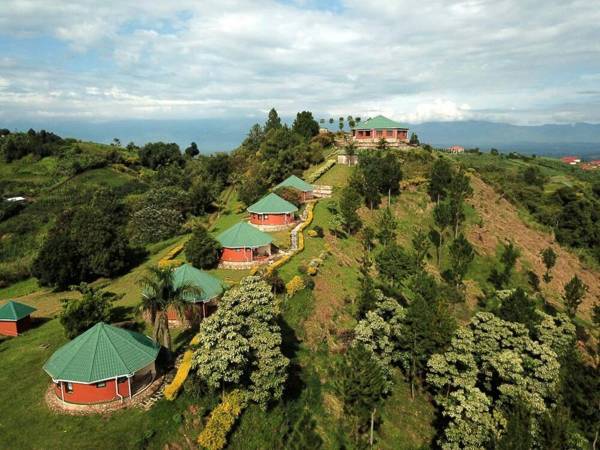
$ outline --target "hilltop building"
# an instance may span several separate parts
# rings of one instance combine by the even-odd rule
[[[100,322],[56,351],[43,367],[53,380],[55,393],[63,402],[81,404],[92,404],[108,402],[130,398],[141,392],[153,382],[156,375],[155,361],[161,346],[148,337],[138,333]]]
[[[290,225],[295,223],[295,212],[299,211],[296,206],[274,193],[271,193],[247,208],[247,210],[250,214],[250,223],[260,229],[267,231],[275,231],[285,229]]]
[[[449,153],[456,154],[464,153],[465,150],[464,147],[458,145],[454,145],[450,147],[447,150]]]
[[[200,288],[200,294],[190,294],[184,299],[190,306],[184,311],[185,319],[192,322],[200,318],[204,318],[211,314],[216,308],[216,300],[220,297],[224,290],[223,285],[220,280],[204,271],[198,269],[189,264],[184,264],[174,269],[173,274],[174,287],[178,288],[185,285]],[[182,322],[179,312],[172,308],[167,311],[168,321]]]
[[[266,263],[272,253],[272,237],[246,222],[240,222],[221,233],[217,238],[223,248],[220,259],[222,267],[244,269],[258,263]]]
[[[17,336],[31,328],[31,321],[30,314],[37,310],[30,306],[10,300],[4,305],[0,307],[0,335],[11,336]]]
[[[304,202],[313,198],[313,193],[314,189],[313,185],[308,183],[296,176],[292,175],[282,182],[275,187],[275,190],[283,187],[296,189],[302,193],[301,200]]]
[[[386,140],[388,145],[395,146],[402,144],[408,144],[408,127],[400,123],[396,122],[381,115],[379,115],[357,124],[352,129],[352,137],[357,146],[365,146],[365,144],[377,144],[382,138]]]
[[[576,165],[580,163],[581,161],[580,157],[574,156],[566,156],[561,158],[561,161],[566,164],[572,165]]]

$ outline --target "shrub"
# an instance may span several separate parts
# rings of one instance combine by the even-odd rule
[[[303,277],[296,275],[286,284],[286,290],[287,296],[291,298],[292,297],[298,292],[305,288],[305,283]]]
[[[312,290],[313,290],[315,286],[315,281],[309,276],[304,276],[302,279],[305,288]]]
[[[217,406],[211,414],[205,427],[198,438],[198,443],[209,450],[219,450],[224,448],[227,443],[227,436],[246,405],[243,393],[238,390],[234,390],[225,396],[222,403]]]
[[[318,237],[323,238],[324,236],[324,231],[322,227],[318,225],[315,225],[313,228],[314,231]]]
[[[184,354],[183,359],[172,382],[164,388],[164,395],[167,400],[174,400],[186,379],[188,375],[191,368],[193,352],[191,350],[187,350]]]
[[[316,237],[318,236],[317,232],[313,229],[312,229],[307,232],[307,233],[309,237]]]
[[[286,288],[285,281],[278,275],[277,269],[266,273],[264,278],[266,282],[270,285],[274,294],[280,294],[285,292]]]

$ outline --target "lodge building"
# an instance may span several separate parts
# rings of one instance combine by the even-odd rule
[[[370,143],[377,144],[381,139],[385,139],[390,144],[406,144],[409,142],[408,135],[408,127],[385,117],[380,115],[370,118],[364,122],[356,124],[352,129],[352,137],[356,145],[359,146]]]
[[[296,206],[274,193],[271,193],[247,208],[247,210],[250,214],[250,223],[261,230],[266,231],[275,231],[287,229],[291,225],[295,224],[295,213],[299,210]]]

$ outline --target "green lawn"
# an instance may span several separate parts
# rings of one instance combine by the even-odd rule
[[[0,417],[0,448],[10,450],[40,449],[59,448],[65,449],[114,448],[140,448],[140,442],[146,432],[155,432],[149,448],[160,449],[175,434],[177,426],[173,420],[173,416],[182,412],[186,406],[185,398],[175,402],[160,401],[150,412],[144,412],[138,409],[130,409],[107,416],[70,416],[52,413],[46,406],[44,399],[45,392],[51,382],[50,378],[42,369],[43,364],[56,349],[66,341],[58,320],[54,319],[44,323],[16,338],[8,338],[0,340],[0,384],[4,387],[0,392],[0,405],[3,405]]]

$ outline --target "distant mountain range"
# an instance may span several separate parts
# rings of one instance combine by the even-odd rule
[[[600,124],[579,123],[571,125],[556,125],[522,126],[482,121],[461,121],[457,122],[432,122],[410,125],[411,132],[417,133],[421,141],[437,147],[447,147],[453,145],[461,145],[467,148],[478,147],[483,150],[496,148],[503,152],[514,151],[530,154],[557,156],[572,154],[581,156],[587,159],[600,159]],[[253,124],[264,119],[250,118],[240,118],[224,119],[172,120],[67,121],[63,120],[50,120],[30,122],[16,121],[0,123],[0,128],[8,128],[12,130],[47,129],[63,136],[104,143],[110,143],[116,136],[125,146],[130,140],[139,145],[152,141],[176,142],[183,148],[187,147],[191,141],[195,141],[203,152],[225,151],[237,148]],[[333,130],[337,130],[337,123],[327,126]]]

